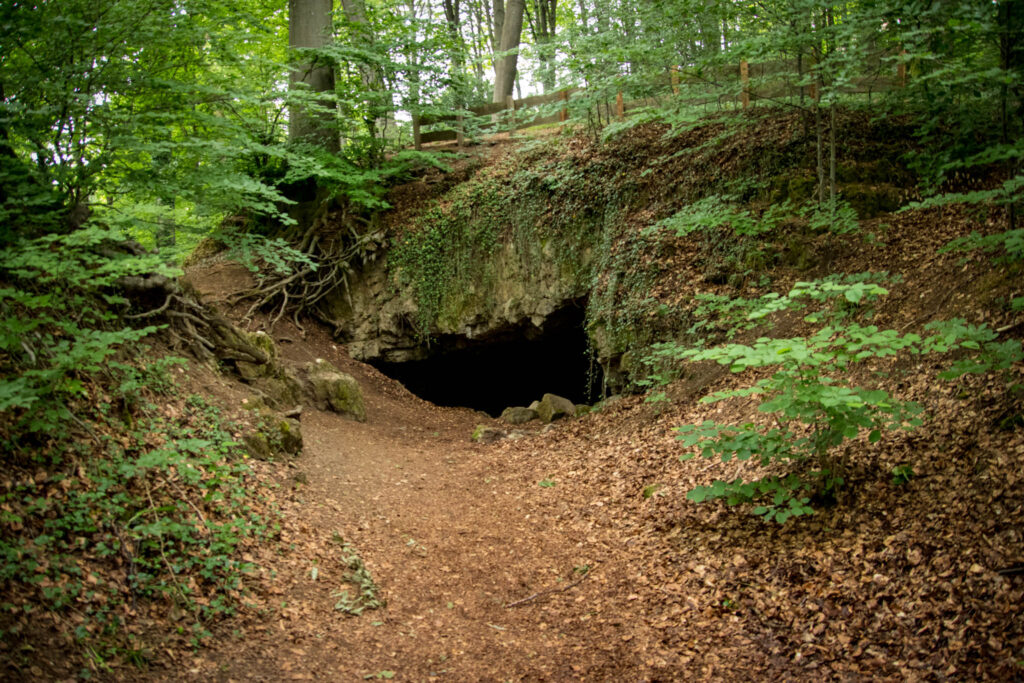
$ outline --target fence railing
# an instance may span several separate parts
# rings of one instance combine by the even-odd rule
[[[520,99],[508,97],[505,102],[490,103],[467,108],[467,112],[476,117],[492,116],[507,112],[515,113],[549,104],[560,102],[565,103],[558,113],[542,117],[535,117],[515,122],[514,128],[519,129],[533,126],[568,121],[568,103],[570,96],[581,89],[569,88],[545,95],[532,96]],[[416,149],[420,149],[423,144],[440,141],[458,140],[461,146],[465,134],[464,115],[447,115],[443,116],[413,116],[413,136]],[[421,129],[426,126],[452,122],[456,125],[449,128],[422,133]]]
[[[621,121],[629,111],[686,97],[680,104],[699,106],[733,104],[745,109],[760,101],[774,101],[800,97],[817,100],[819,96],[817,84],[797,85],[801,65],[795,60],[782,60],[752,64],[743,59],[739,64],[722,67],[699,74],[687,74],[674,66],[669,69],[667,83],[660,87],[661,92],[644,98],[626,101],[622,90],[616,93],[613,106],[610,100],[602,103],[609,118],[613,115]],[[570,117],[570,99],[587,91],[579,88],[568,88],[549,94],[516,99],[509,97],[504,101],[467,108],[465,115],[413,116],[414,148],[433,142],[456,140],[460,146],[465,142],[467,115],[480,119],[489,116],[495,121],[489,125],[507,130],[568,121]],[[872,69],[840,89],[845,94],[873,95],[895,90],[906,86],[907,75],[905,65],[901,62],[894,68],[881,58],[895,54],[888,52],[877,55]],[[528,110],[558,103],[562,104],[556,113],[540,116],[523,115]],[[693,97],[693,87],[704,84],[710,89],[705,97]],[[422,133],[423,127],[449,125]]]

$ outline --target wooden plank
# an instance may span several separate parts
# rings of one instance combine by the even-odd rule
[[[519,130],[535,126],[543,125],[560,122],[560,114],[555,114],[547,116],[535,118],[529,121],[518,124],[515,129]]]
[[[551,103],[558,101],[562,98],[561,91],[542,95],[529,96],[515,101],[515,108],[520,109],[533,107]]]
[[[440,130],[423,133],[421,136],[421,144],[425,144],[435,142],[457,140],[457,133],[453,130]]]
[[[494,102],[468,108],[469,111],[478,116],[482,116],[491,115],[503,111],[506,107],[505,102],[493,103]]]

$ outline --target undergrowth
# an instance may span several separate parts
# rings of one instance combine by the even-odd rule
[[[178,637],[195,646],[202,642],[212,621],[234,614],[245,592],[245,578],[255,566],[241,557],[243,549],[275,532],[276,521],[269,517],[243,453],[218,409],[198,395],[175,401],[168,360],[146,365],[140,361],[119,363],[128,379],[114,386],[85,381],[82,405],[72,406],[84,426],[76,438],[53,438],[31,457],[22,456],[18,464],[9,463],[0,493],[0,635],[6,642],[22,638],[39,624],[39,612],[53,613],[62,648],[73,646],[82,658],[83,673],[102,673],[118,662],[144,666],[160,642]]]
[[[753,395],[764,397],[757,409],[769,418],[736,425],[709,421],[678,427],[678,438],[687,449],[682,459],[697,457],[752,460],[768,471],[761,478],[721,480],[694,488],[687,496],[697,503],[721,498],[730,505],[752,504],[754,514],[779,523],[814,512],[815,506],[834,498],[847,479],[844,444],[865,434],[869,443],[879,442],[887,431],[912,429],[923,423],[923,406],[901,399],[880,388],[855,386],[848,377],[856,365],[887,356],[960,352],[950,369],[940,374],[941,379],[955,379],[965,374],[1004,370],[1024,358],[1019,341],[999,342],[996,331],[955,319],[928,324],[924,335],[882,329],[864,322],[871,314],[875,300],[888,294],[885,274],[863,273],[798,283],[788,294],[771,293],[755,300],[731,299],[705,301],[707,311],[731,326],[726,337],[769,323],[772,315],[784,311],[805,311],[804,322],[821,326],[808,335],[790,338],[761,337],[749,343],[731,343],[706,346],[698,340],[688,343],[671,342],[656,345],[646,363],[659,370],[646,380],[651,385],[666,384],[674,377],[664,369],[682,362],[714,361],[739,374],[751,369],[771,368],[772,373],[748,386],[716,392],[701,399],[704,404]]]

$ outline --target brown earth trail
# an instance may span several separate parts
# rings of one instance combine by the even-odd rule
[[[368,366],[353,361],[316,327],[304,338],[282,326],[277,337],[283,358],[297,363],[324,357],[360,381],[369,419],[362,423],[307,409],[302,418],[306,449],[293,464],[257,463],[261,473],[282,485],[271,493],[281,509],[281,536],[252,553],[262,573],[248,584],[247,611],[216,628],[208,647],[191,654],[167,651],[172,667],[141,674],[148,679],[235,680],[665,681],[686,680],[1014,680],[1024,668],[1023,574],[1024,448],[1020,395],[1007,388],[1024,384],[1024,367],[942,383],[936,377],[950,359],[921,356],[879,359],[847,379],[868,386],[881,383],[901,399],[920,402],[929,417],[916,431],[887,433],[874,445],[863,435],[851,442],[849,479],[834,505],[823,504],[812,517],[777,526],[721,504],[693,504],[685,498],[692,486],[750,473],[752,464],[680,459],[675,427],[711,419],[730,425],[756,419],[758,401],[749,396],[706,405],[695,399],[718,390],[748,386],[751,379],[719,369],[697,368],[666,389],[670,403],[627,396],[585,417],[490,446],[470,442],[473,428],[490,419],[469,409],[433,407]],[[860,272],[873,265],[900,275],[872,321],[883,329],[916,329],[930,319],[962,315],[1008,333],[1020,329],[1020,316],[1000,304],[1020,283],[984,258],[937,251],[973,225],[953,211],[894,217],[884,246],[862,244],[835,252],[835,272]],[[345,579],[356,551],[388,604],[353,617],[345,613],[357,588]],[[681,297],[699,280],[686,260],[671,266]]]
[[[423,680],[437,676],[449,680],[562,680],[594,671],[604,678],[636,671],[640,655],[622,624],[594,617],[591,595],[604,590],[622,569],[612,560],[614,540],[598,530],[582,528],[570,518],[550,512],[557,504],[558,488],[537,486],[544,474],[540,463],[510,461],[501,449],[474,444],[468,437],[482,416],[470,410],[441,408],[423,402],[371,368],[350,361],[323,339],[318,345],[287,345],[284,352],[296,360],[310,360],[313,348],[361,380],[367,402],[369,420],[362,424],[331,414],[309,411],[302,418],[306,447],[296,464],[305,482],[282,501],[284,520],[279,554],[268,552],[257,560],[267,571],[265,611],[212,652],[201,652],[188,671],[195,679],[248,680],[357,680],[394,671],[396,680]],[[335,609],[345,570],[339,536],[360,554],[388,605],[353,618]],[[546,434],[528,437],[539,451],[548,450]]]

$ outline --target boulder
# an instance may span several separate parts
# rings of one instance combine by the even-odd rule
[[[473,441],[484,444],[491,444],[506,438],[505,432],[495,428],[484,425],[478,425],[474,431],[471,437]]]
[[[235,368],[243,380],[250,382],[263,378],[275,377],[281,374],[276,346],[270,336],[263,332],[249,333],[240,332],[240,337],[253,356],[264,355],[266,362],[253,362],[245,360],[235,360]],[[257,353],[252,353],[253,349]]]
[[[522,424],[538,418],[538,412],[534,409],[523,407],[509,407],[502,412],[500,419],[509,424]]]
[[[538,406],[537,411],[539,417],[543,422],[550,423],[558,419],[568,416],[574,416],[576,413],[575,405],[567,399],[553,394],[544,394]]]
[[[242,442],[250,456],[257,459],[267,460],[277,456],[295,457],[301,453],[303,446],[303,439],[299,422],[265,409],[260,409],[258,420],[252,431],[242,436]]]
[[[242,379],[261,393],[270,407],[282,410],[291,409],[303,401],[303,389],[302,384],[290,369],[285,367],[280,360],[274,342],[267,334],[260,332],[250,334],[239,332],[240,337],[251,351],[250,356],[263,355],[267,362],[259,363],[243,360],[235,360],[235,369]]]
[[[289,455],[299,455],[303,447],[303,438],[299,421],[291,418],[285,418],[278,421],[276,426],[279,445],[282,452]]]
[[[283,371],[277,376],[259,378],[251,382],[252,386],[261,392],[270,406],[285,411],[293,409],[303,402],[303,388],[301,382],[288,371]]]
[[[326,360],[318,359],[316,361],[305,366],[308,393],[316,406],[322,410],[329,410],[352,417],[359,421],[365,421],[366,417],[365,405],[359,384],[353,377],[339,370]]]

